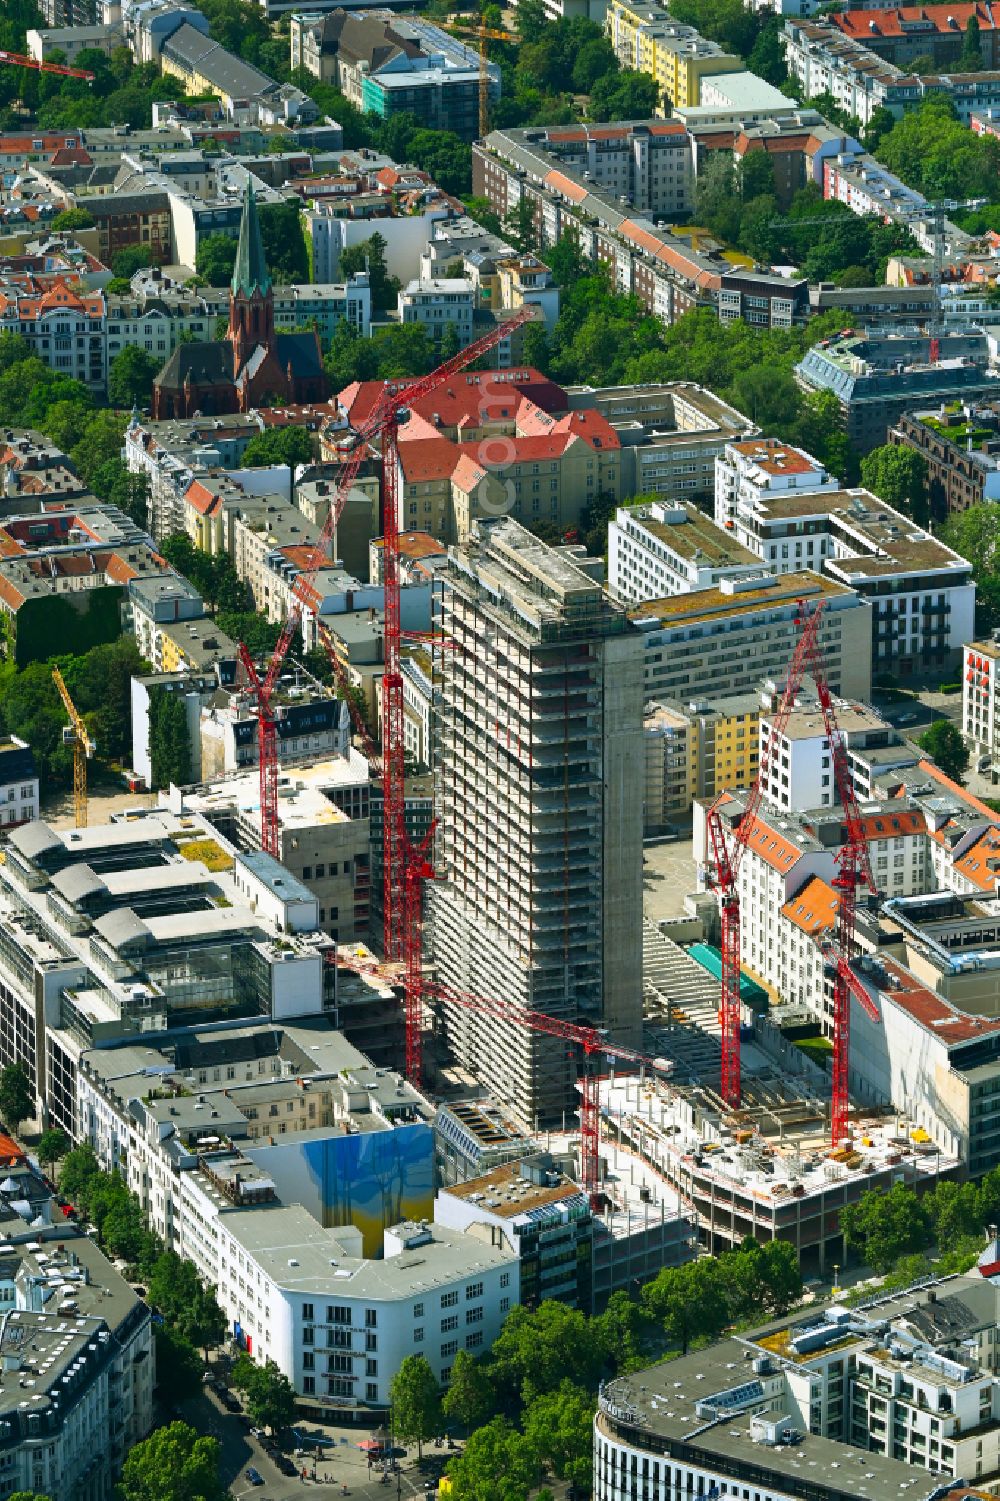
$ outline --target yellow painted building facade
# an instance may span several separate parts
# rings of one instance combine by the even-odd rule
[[[692,27],[674,21],[659,7],[622,0],[610,0],[606,15],[606,29],[616,55],[623,66],[649,73],[656,81],[661,91],[657,114],[670,114],[670,107],[692,107],[700,104],[701,79],[715,75],[745,71],[745,62],[704,38]]]

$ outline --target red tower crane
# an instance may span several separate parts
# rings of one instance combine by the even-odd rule
[[[778,745],[794,703],[815,642],[823,603],[807,615],[801,602],[796,622],[801,631],[791,661],[779,707],[771,719],[768,738],[760,757],[756,776],[748,795],[744,812],[734,833],[727,838],[720,811],[724,803],[717,799],[706,817],[710,860],[708,871],[709,883],[719,892],[721,931],[721,978],[720,1009],[722,1058],[720,1093],[727,1106],[738,1107],[741,1096],[740,1057],[740,1029],[741,935],[738,878],[742,858],[750,838],[771,768],[776,762]]]
[[[543,1012],[525,1010],[507,1001],[485,998],[435,982],[422,982],[421,997],[466,1009],[488,1018],[512,1023],[528,1030],[564,1040],[580,1048],[584,1056],[584,1066],[579,1076],[581,1139],[580,1161],[581,1185],[595,1206],[599,1198],[599,1159],[600,1125],[599,1080],[591,1065],[595,1056],[602,1055],[643,1066],[655,1072],[664,1072],[660,1062],[636,1051],[610,1042],[600,1029],[560,1019]],[[398,970],[374,961],[368,962],[338,954],[330,960],[341,968],[383,979],[398,980]],[[411,1052],[408,1046],[406,1077],[419,1088],[422,1078],[409,1073]]]
[[[40,61],[31,56],[0,49],[0,63],[68,77],[78,78],[92,83],[95,75],[88,71],[62,64]]]
[[[872,1020],[880,1023],[879,1011],[850,966],[856,954],[856,909],[859,889],[865,885],[874,896],[878,891],[871,864],[865,826],[848,764],[844,739],[838,724],[819,645],[813,632],[807,642],[808,667],[815,683],[831,755],[834,777],[846,825],[846,838],[836,853],[836,872],[831,883],[838,896],[837,936],[835,946],[829,946],[833,983],[833,1075],[831,1109],[831,1135],[833,1147],[838,1147],[848,1134],[849,1097],[850,1001],[852,993]]]
[[[372,416],[348,434],[340,445],[346,456],[341,478],[308,569],[296,580],[294,603],[262,680],[244,643],[240,645],[240,657],[257,701],[262,849],[276,856],[278,841],[277,792],[278,769],[277,721],[272,699],[278,675],[311,594],[316,575],[327,562],[327,548],[370,443],[381,443],[385,615],[383,695],[383,812],[385,953],[388,958],[404,957],[406,858],[402,676],[400,667],[399,519],[398,496],[398,429],[408,421],[410,404],[430,393],[493,348],[533,315],[527,306],[426,375],[411,381],[401,388],[388,385]]]

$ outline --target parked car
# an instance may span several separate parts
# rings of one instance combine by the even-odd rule
[[[257,1469],[252,1466],[245,1471],[245,1478],[254,1486],[261,1486],[265,1483],[263,1477]]]
[[[285,1454],[278,1452],[272,1456],[275,1465],[283,1475],[293,1477],[297,1475],[297,1468],[293,1461]]]

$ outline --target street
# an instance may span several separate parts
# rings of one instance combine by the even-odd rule
[[[366,1428],[306,1423],[299,1426],[301,1435],[323,1439],[319,1460],[312,1444],[302,1455],[288,1454],[298,1466],[307,1468],[308,1479],[283,1475],[239,1416],[225,1412],[211,1391],[204,1389],[177,1405],[181,1418],[201,1433],[217,1438],[221,1446],[221,1473],[233,1497],[253,1496],[262,1501],[289,1501],[317,1488],[327,1496],[349,1495],[357,1501],[385,1501],[397,1497],[425,1497],[436,1493],[436,1481],[453,1452],[426,1445],[422,1463],[417,1460],[415,1449],[399,1460],[400,1472],[383,1485],[377,1465],[369,1470],[367,1457],[357,1446],[369,1436]],[[255,1486],[245,1477],[248,1466],[257,1470],[264,1480],[263,1486]],[[318,1480],[311,1480],[314,1462]]]

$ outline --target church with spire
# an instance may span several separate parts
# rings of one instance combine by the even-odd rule
[[[266,263],[254,191],[248,177],[243,205],[237,253],[230,286],[229,326],[224,341],[182,344],[176,347],[154,381],[152,415],[157,420],[244,412],[276,404],[295,405],[324,401],[328,393],[318,334],[314,332],[275,332],[273,285]]]

